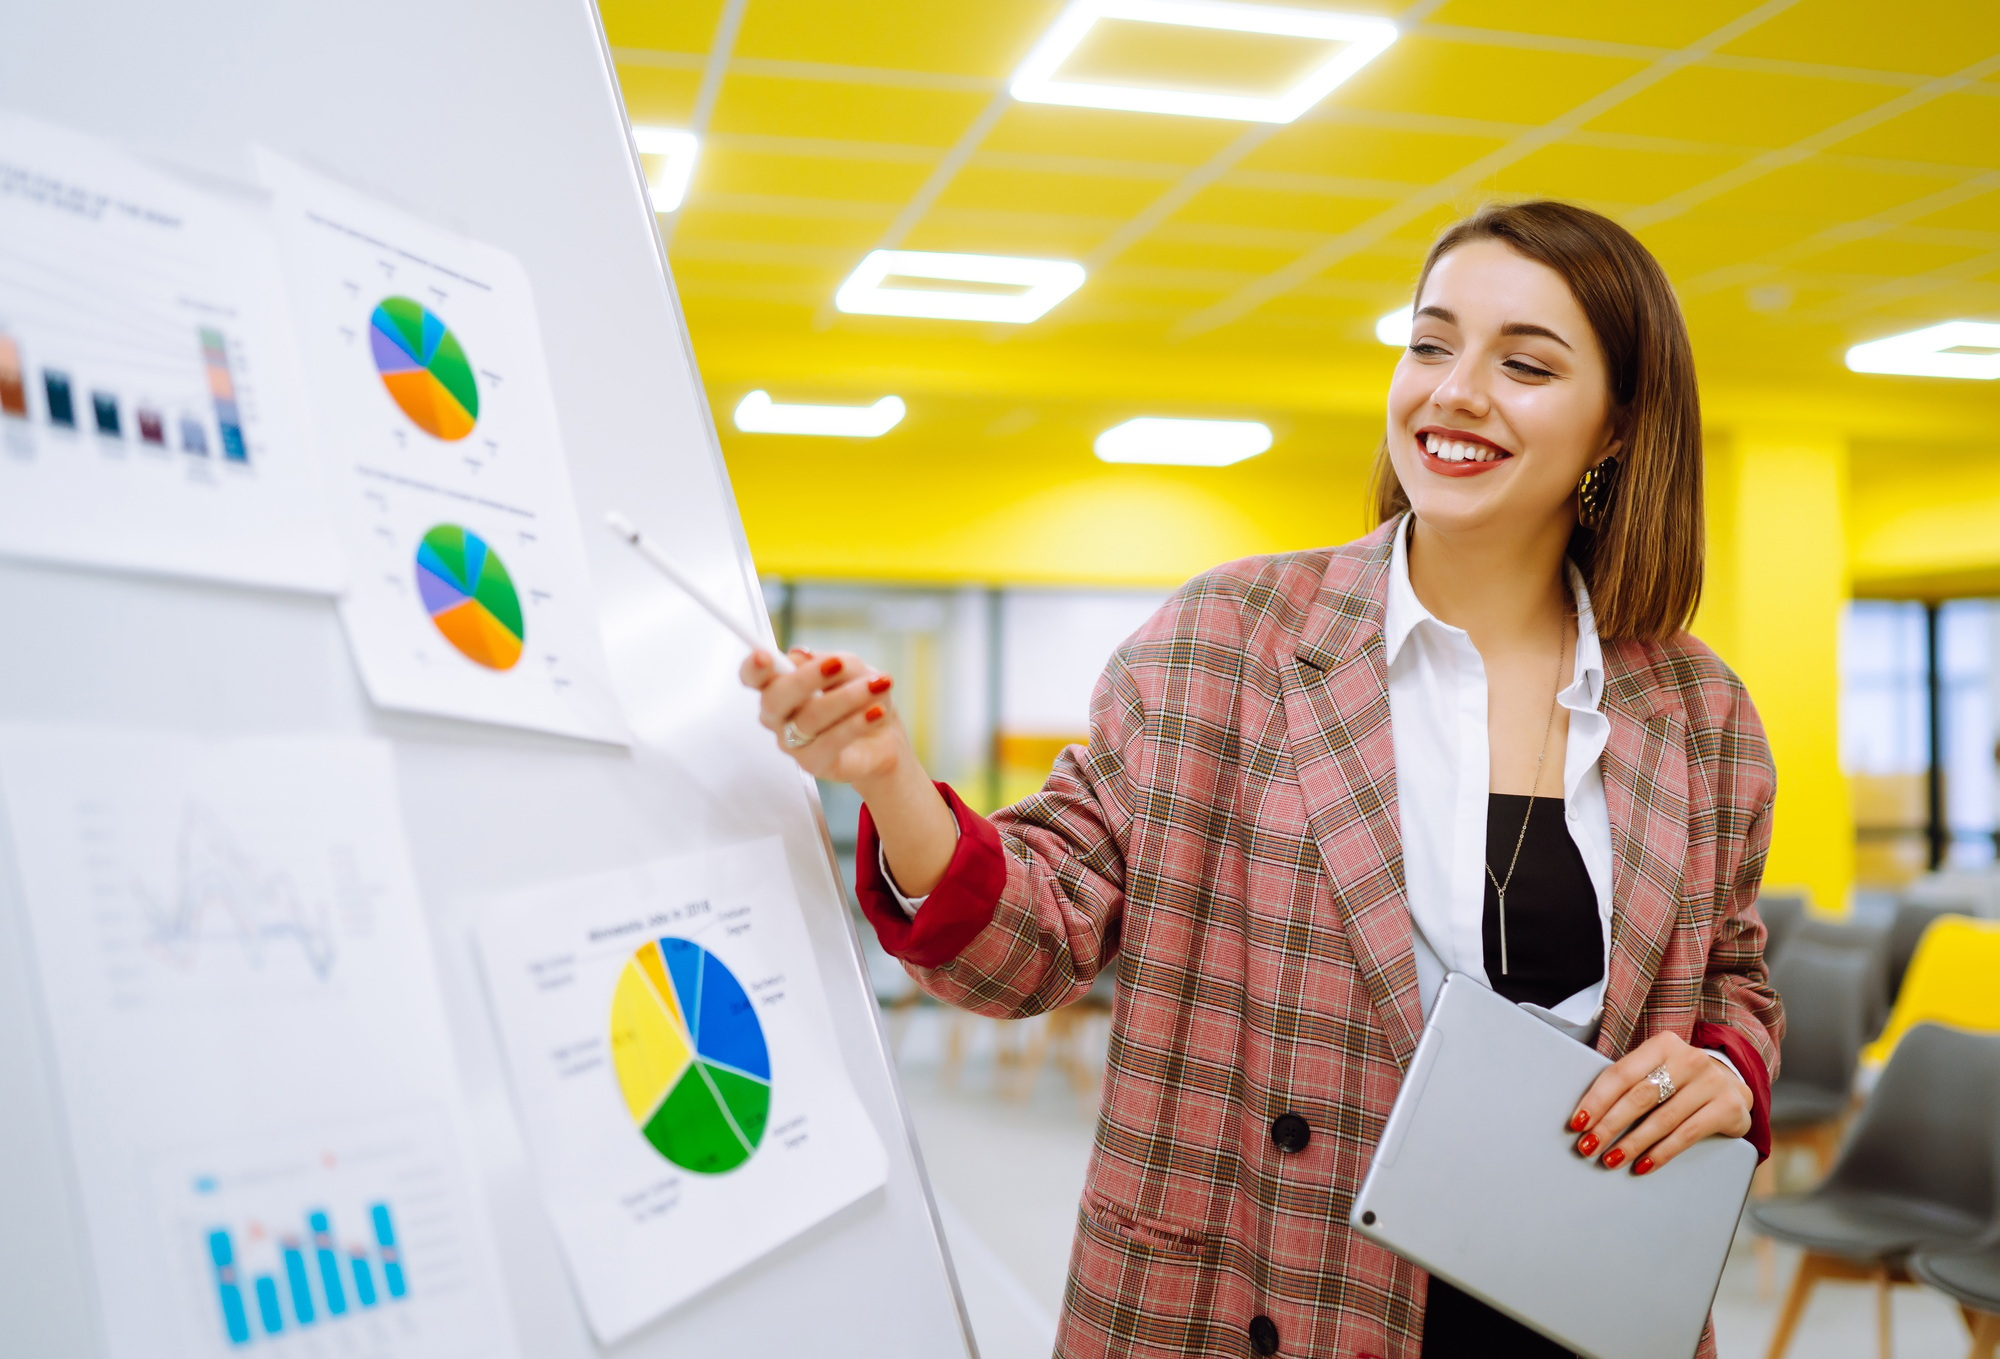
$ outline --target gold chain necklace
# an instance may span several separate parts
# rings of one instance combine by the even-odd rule
[[[1485,861],[1486,871],[1496,890],[1501,938],[1501,973],[1509,976],[1509,961],[1506,918],[1506,896],[1517,866],[1544,765],[1561,691],[1562,664],[1567,648],[1567,615],[1559,623],[1559,638],[1554,690],[1544,736],[1519,833],[1505,880],[1501,880],[1494,874],[1490,861]]]

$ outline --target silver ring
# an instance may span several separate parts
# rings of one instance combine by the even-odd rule
[[[782,730],[782,741],[787,750],[796,751],[805,747],[816,739],[816,735],[808,735],[801,732],[794,722],[787,722]]]
[[[1646,1076],[1645,1080],[1655,1085],[1657,1094],[1656,1105],[1664,1103],[1673,1096],[1677,1088],[1666,1066],[1662,1064]]]

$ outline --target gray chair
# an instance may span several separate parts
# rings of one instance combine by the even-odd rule
[[[1842,920],[1811,916],[1800,921],[1787,937],[1787,948],[1808,944],[1827,950],[1846,950],[1863,960],[1869,980],[1864,994],[1863,1039],[1871,1040],[1880,1032],[1888,1017],[1888,984],[1891,926],[1888,920]]]
[[[1892,1009],[1915,952],[1924,933],[1936,919],[1948,914],[1967,914],[1962,909],[1947,903],[1905,900],[1898,901],[1890,927],[1887,942],[1886,976],[1888,1003]]]
[[[1806,902],[1802,895],[1782,893],[1762,893],[1756,901],[1757,909],[1767,929],[1767,936],[1764,951],[1767,964],[1778,956],[1793,930],[1805,918]]]
[[[1827,1179],[1810,1193],[1752,1201],[1747,1212],[1755,1231],[1805,1248],[1799,1268],[1781,1310],[1768,1353],[1769,1359],[1782,1357],[1814,1288],[1823,1279],[1864,1280],[1876,1284],[1882,1353],[1888,1356],[1890,1286],[1911,1281],[1905,1267],[1913,1249],[1971,1245],[2000,1217],[2000,1034],[1977,1034],[1924,1023],[1907,1032],[1860,1113],[1856,1126]]]
[[[1994,1359],[1996,1348],[2000,1348],[2000,1233],[1993,1235],[1977,1250],[1920,1250],[1912,1255],[1909,1266],[1913,1276],[1957,1301],[1973,1339],[1968,1359]]]
[[[1876,959],[1865,949],[1825,945],[1810,937],[1794,941],[1771,966],[1772,983],[1783,1002],[1786,1020],[1779,1076],[1772,1086],[1770,1119],[1774,1154],[1783,1147],[1805,1147],[1813,1151],[1822,1175],[1830,1168],[1837,1150],[1840,1125],[1849,1107],[1860,1051],[1867,1038],[1865,1027],[1873,1002],[1871,988],[1877,979]]]

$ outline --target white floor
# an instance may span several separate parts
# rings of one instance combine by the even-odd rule
[[[1077,1095],[1055,1070],[1044,1070],[1025,1098],[1019,1097],[1017,1069],[996,1063],[993,1027],[975,1018],[960,1021],[968,1050],[954,1081],[945,1078],[946,1018],[932,1009],[910,1018],[899,1051],[907,1096],[984,1359],[1039,1359],[1050,1352],[1093,1127],[1094,1101]],[[1715,1317],[1721,1359],[1761,1359],[1796,1258],[1787,1248],[1776,1251],[1770,1295],[1760,1297],[1757,1260],[1747,1232],[1732,1254],[1716,1300]],[[1862,1284],[1827,1284],[1819,1288],[1790,1349],[1791,1359],[1876,1359],[1874,1293]],[[1893,1301],[1895,1355],[1900,1359],[1962,1359],[1969,1338],[1954,1306],[1926,1288],[1897,1288]]]

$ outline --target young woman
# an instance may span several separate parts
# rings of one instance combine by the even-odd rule
[[[1587,1027],[1614,1062],[1570,1119],[1576,1152],[1610,1173],[1645,1175],[1705,1136],[1750,1136],[1762,1153],[1781,1015],[1762,963],[1764,929],[1753,908],[1768,843],[1774,772],[1754,708],[1734,675],[1687,631],[1702,575],[1701,433],[1685,323],[1659,266],[1635,239],[1605,217],[1555,202],[1486,209],[1445,233],[1424,263],[1411,341],[1392,379],[1376,497],[1380,528],[1348,546],[1237,561],[1195,578],[1117,652],[1094,692],[1089,745],[1067,749],[1039,794],[985,819],[921,771],[887,697],[892,681],[850,654],[815,657],[782,678],[760,654],[742,672],[779,742],[816,776],[853,783],[864,798],[858,894],[883,943],[935,997],[995,1017],[1036,1014],[1074,999],[1115,959],[1118,983],[1107,1075],[1057,1344],[1062,1356],[1288,1355],[1409,1357],[1561,1354],[1559,1349],[1344,1227],[1441,978],[1456,970]]]

